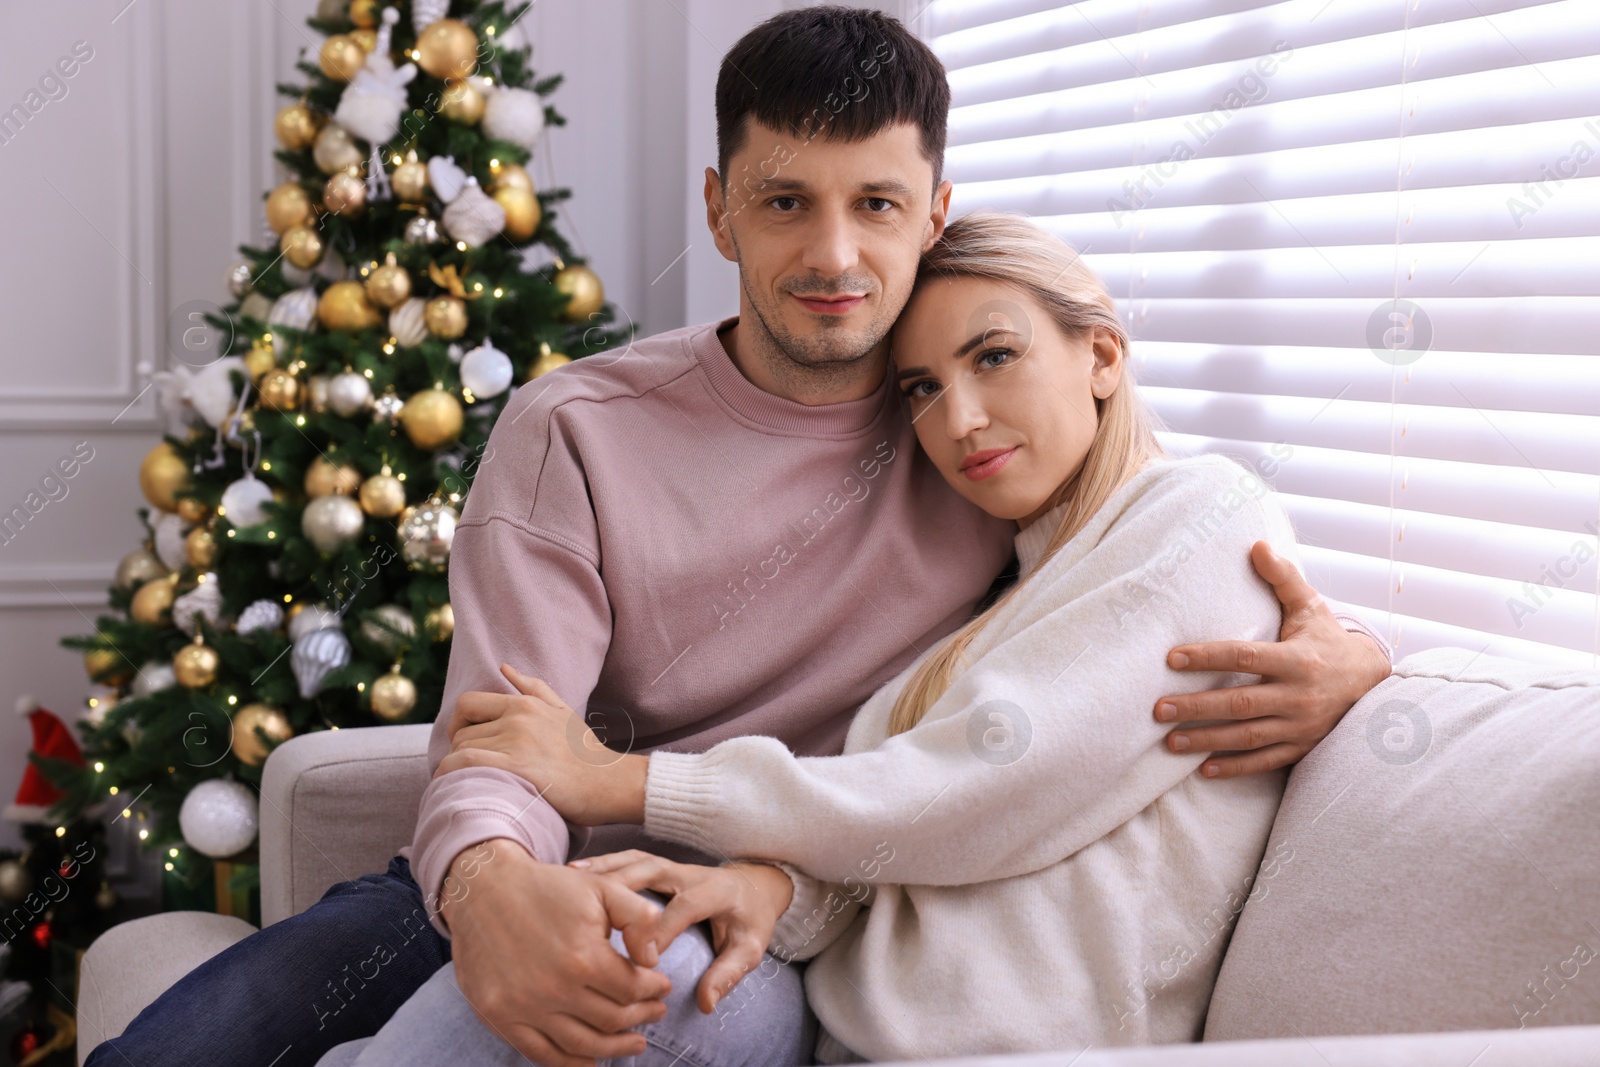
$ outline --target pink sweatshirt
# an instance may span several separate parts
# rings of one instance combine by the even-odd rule
[[[434,768],[450,750],[446,729],[458,697],[471,689],[515,693],[498,669],[503,661],[544,680],[616,750],[701,752],[730,737],[766,734],[802,755],[837,755],[857,708],[919,655],[967,620],[1013,556],[1016,523],[991,516],[955,492],[922,453],[891,376],[862,400],[812,407],[765,392],[743,377],[716,335],[732,318],[663,333],[562,367],[520,386],[495,424],[456,531],[448,577],[455,628],[444,693],[428,751]],[[511,837],[545,863],[637,846],[690,862],[719,863],[730,857],[645,838],[639,826],[572,828],[522,777],[496,769],[472,768],[436,778],[425,791],[410,857],[433,923],[447,934],[436,907],[448,866],[462,850],[490,838]]]
[[[1016,523],[992,517],[957,494],[921,452],[891,377],[862,400],[812,407],[764,392],[742,376],[716,335],[732,318],[640,339],[622,354],[603,353],[563,367],[520,386],[495,424],[455,534],[448,580],[456,624],[445,688],[428,755],[434,767],[450,749],[446,728],[458,697],[469,689],[515,693],[498,669],[502,660],[544,680],[616,749],[702,751],[729,737],[771,735],[801,754],[838,754],[856,709],[919,654],[967,620],[1013,555]],[[435,923],[438,894],[452,858],[478,841],[509,836],[545,862],[562,863],[586,844],[525,780],[508,772],[474,768],[436,778],[424,794],[410,859]],[[722,858],[648,841],[638,826],[593,830],[587,854],[640,846],[700,863]]]

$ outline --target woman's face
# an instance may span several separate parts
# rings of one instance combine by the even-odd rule
[[[1025,528],[1051,505],[1052,494],[1079,470],[1097,431],[1096,399],[1110,396],[1120,382],[1121,350],[1112,332],[1101,327],[1076,338],[1063,333],[1050,315],[1020,288],[983,278],[932,278],[919,286],[891,332],[894,367],[921,446],[955,490],[994,516],[1013,519]]]

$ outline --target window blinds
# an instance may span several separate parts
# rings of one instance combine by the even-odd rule
[[[1116,297],[1133,339],[1132,364],[1145,395],[1169,428],[1162,442],[1176,454],[1215,450],[1251,463],[1280,494],[1300,534],[1308,576],[1326,596],[1351,606],[1392,639],[1398,656],[1441,644],[1587,668],[1600,662],[1600,154],[1600,2],[1592,0],[1087,0],[935,0],[914,23],[946,65],[953,94],[946,173],[956,183],[955,213],[981,206],[1027,213],[1079,248]]]

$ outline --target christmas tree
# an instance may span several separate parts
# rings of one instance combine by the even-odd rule
[[[195,320],[179,363],[158,376],[167,432],[140,467],[147,540],[121,560],[97,633],[62,641],[81,651],[98,692],[83,726],[85,766],[39,759],[66,797],[53,813],[64,826],[92,810],[149,812],[141,838],[162,853],[170,887],[210,885],[213,860],[229,859],[249,883],[261,767],[273,746],[306,730],[430,721],[438,714],[453,625],[446,573],[453,526],[511,386],[626,340],[596,278],[553,226],[565,189],[535,190],[526,167],[544,128],[564,121],[547,101],[561,76],[534,79],[530,48],[504,44],[527,5],[443,0],[324,0],[308,25],[326,37],[317,56],[300,58],[307,84],[277,87],[291,101],[275,119],[285,180],[265,195],[266,222],[280,238],[275,246],[247,247],[227,276],[233,303]]]

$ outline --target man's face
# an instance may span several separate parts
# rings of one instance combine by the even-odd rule
[[[807,143],[747,119],[745,145],[731,157],[725,191],[714,170],[707,169],[708,219],[722,255],[738,262],[744,295],[760,324],[791,361],[817,370],[862,359],[885,337],[910,295],[920,254],[942,234],[951,183],[945,180],[935,192],[931,164],[921,156],[919,131],[913,124],[895,124],[860,142],[838,142],[819,137]]]

